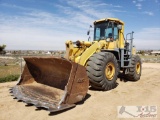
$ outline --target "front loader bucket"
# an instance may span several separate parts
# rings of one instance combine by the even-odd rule
[[[53,112],[63,110],[69,108],[74,107],[76,103],[84,99],[88,90],[89,83],[85,67],[73,62],[64,59],[51,57],[44,58],[38,57],[25,57],[24,59],[26,63],[23,72],[19,81],[17,85],[13,87],[12,92],[13,90],[13,95],[19,100],[21,100],[29,104],[33,104],[37,107],[43,107],[47,109],[51,112]]]

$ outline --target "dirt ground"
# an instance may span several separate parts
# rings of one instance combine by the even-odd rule
[[[70,120],[124,120],[128,120],[130,119],[122,118],[118,118],[117,106],[146,106],[153,105],[157,106],[158,111],[156,120],[160,120],[160,91],[159,93],[160,87],[160,63],[143,63],[143,68],[142,75],[140,80],[136,82],[132,82],[130,81],[126,82],[122,81],[119,78],[118,81],[119,85],[114,89],[110,91],[104,91],[106,92],[101,91],[89,90],[88,93],[88,98],[81,104],[76,104],[78,105],[74,108],[63,112],[51,114],[46,110],[42,109],[37,109],[36,107],[32,106],[26,106],[26,104],[22,102],[19,102],[11,96],[9,89],[17,83],[15,82],[5,83],[1,83],[0,86],[0,120],[21,120],[19,119],[28,120],[63,120],[61,119]],[[151,118],[147,120],[151,120],[154,118]]]

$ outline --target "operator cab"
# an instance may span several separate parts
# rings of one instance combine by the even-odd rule
[[[102,20],[95,21],[94,24],[94,41],[104,40],[108,41],[112,41],[110,42],[117,40],[119,37],[118,32],[120,28],[122,29],[122,27],[119,26],[122,25],[119,21],[118,22],[116,18],[116,20],[106,19],[100,19]]]

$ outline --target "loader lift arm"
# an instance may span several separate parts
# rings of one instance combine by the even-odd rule
[[[99,52],[100,52],[103,47],[104,47],[106,42],[104,41],[106,40],[102,40],[100,41],[89,42],[85,41],[78,41],[79,43],[79,45],[76,49],[74,46],[73,42],[69,41],[66,42],[66,54],[65,58],[72,61],[75,60],[73,61],[83,66],[85,66],[87,62],[87,61],[94,53]],[[81,49],[84,47],[82,46],[86,46],[85,49]],[[81,45],[82,47],[80,47]]]

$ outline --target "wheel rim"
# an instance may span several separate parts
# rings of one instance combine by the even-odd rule
[[[106,77],[108,80],[112,80],[115,74],[115,67],[113,63],[109,62],[106,66],[105,73]]]
[[[140,71],[141,67],[139,61],[136,65],[136,73],[139,74],[140,74]]]

